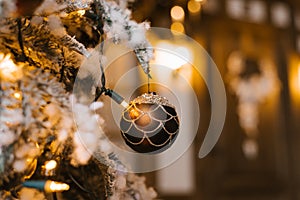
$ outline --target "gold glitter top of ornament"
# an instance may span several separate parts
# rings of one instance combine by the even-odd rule
[[[160,105],[167,106],[174,108],[175,108],[174,105],[170,104],[167,98],[158,95],[154,92],[150,92],[152,93],[145,93],[137,97],[129,103],[134,104],[144,104],[142,103],[151,104],[156,104]]]

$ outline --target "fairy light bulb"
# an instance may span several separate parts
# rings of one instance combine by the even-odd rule
[[[19,92],[15,92],[13,95],[16,99],[20,100],[21,98],[21,94]]]
[[[51,176],[55,175],[55,170],[57,166],[57,162],[54,160],[49,160],[51,161],[47,161],[44,163],[43,170],[43,174],[46,176]]]
[[[54,160],[49,160],[51,161],[46,161],[45,164],[45,168],[48,170],[52,170],[56,168],[57,166],[57,162]]]
[[[68,184],[54,181],[47,181],[45,184],[44,188],[45,192],[59,192],[66,191],[70,189],[70,186]]]
[[[22,183],[22,185],[23,187],[39,189],[39,190],[43,190],[47,193],[57,192],[61,192],[66,191],[70,189],[70,187],[68,184],[60,182],[58,182],[50,180],[35,180],[33,181],[29,180]]]

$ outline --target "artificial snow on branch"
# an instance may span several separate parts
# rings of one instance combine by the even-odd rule
[[[101,0],[101,4],[103,12],[102,18],[103,16],[104,25],[103,29],[106,34],[107,39],[112,39],[116,43],[125,42],[128,47],[133,49],[145,73],[149,76],[150,71],[149,64],[150,59],[153,57],[153,51],[150,45],[145,36],[146,32],[150,27],[149,23],[146,22],[139,24],[135,21],[131,19],[131,11],[128,9],[124,9],[114,1],[107,1]]]
[[[0,0],[0,17],[10,17],[14,15],[17,9],[16,4],[16,0],[9,0],[11,1],[4,0]]]
[[[69,193],[64,194],[73,198],[73,194],[78,194],[78,199],[97,198],[101,196],[106,199],[152,199],[156,197],[154,190],[145,186],[144,179],[132,174],[128,174],[125,166],[120,162],[104,132],[104,121],[96,112],[104,105],[100,102],[93,103],[81,101],[79,96],[70,95],[80,66],[85,57],[89,57],[92,50],[104,39],[111,39],[117,43],[121,41],[126,43],[129,48],[133,49],[145,73],[149,75],[149,61],[152,56],[152,50],[145,36],[146,31],[149,27],[148,23],[139,24],[132,20],[125,0],[121,0],[117,3],[113,1],[91,0],[58,0],[26,1],[16,0],[8,1],[0,0],[0,166],[0,199],[14,199],[12,191],[16,189],[20,199],[45,199],[44,195],[38,191],[20,188],[24,179],[44,179],[49,177],[42,173],[43,162],[54,159],[59,163],[57,173],[53,178],[67,181],[71,186]],[[80,177],[83,169],[87,169],[86,174],[91,173],[92,178],[85,180]],[[84,193],[79,188],[94,192],[95,196]],[[100,55],[103,62],[105,55]],[[83,181],[79,183],[76,178]]]

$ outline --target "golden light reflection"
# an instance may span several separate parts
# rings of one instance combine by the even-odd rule
[[[138,112],[139,111],[134,108],[131,108],[129,111],[129,115],[131,119],[137,119],[140,115],[140,113]]]
[[[183,21],[184,19],[185,14],[183,8],[179,6],[176,6],[172,7],[172,8],[170,13],[173,20],[178,21]]]

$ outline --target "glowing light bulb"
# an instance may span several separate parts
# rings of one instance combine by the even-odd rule
[[[45,162],[43,168],[42,166],[43,172],[43,174],[46,176],[51,176],[55,175],[55,170],[57,166],[57,162],[54,160],[49,160],[51,161],[47,161]]]
[[[49,192],[47,193],[54,192],[59,192],[66,191],[70,189],[70,186],[68,184],[59,182],[51,181],[46,181],[44,188],[45,192]]]
[[[57,166],[57,162],[54,160],[49,160],[51,161],[46,161],[45,163],[45,167],[47,170],[51,170],[56,168]]]
[[[21,98],[21,94],[19,92],[15,92],[13,95],[15,98],[20,100]]]

